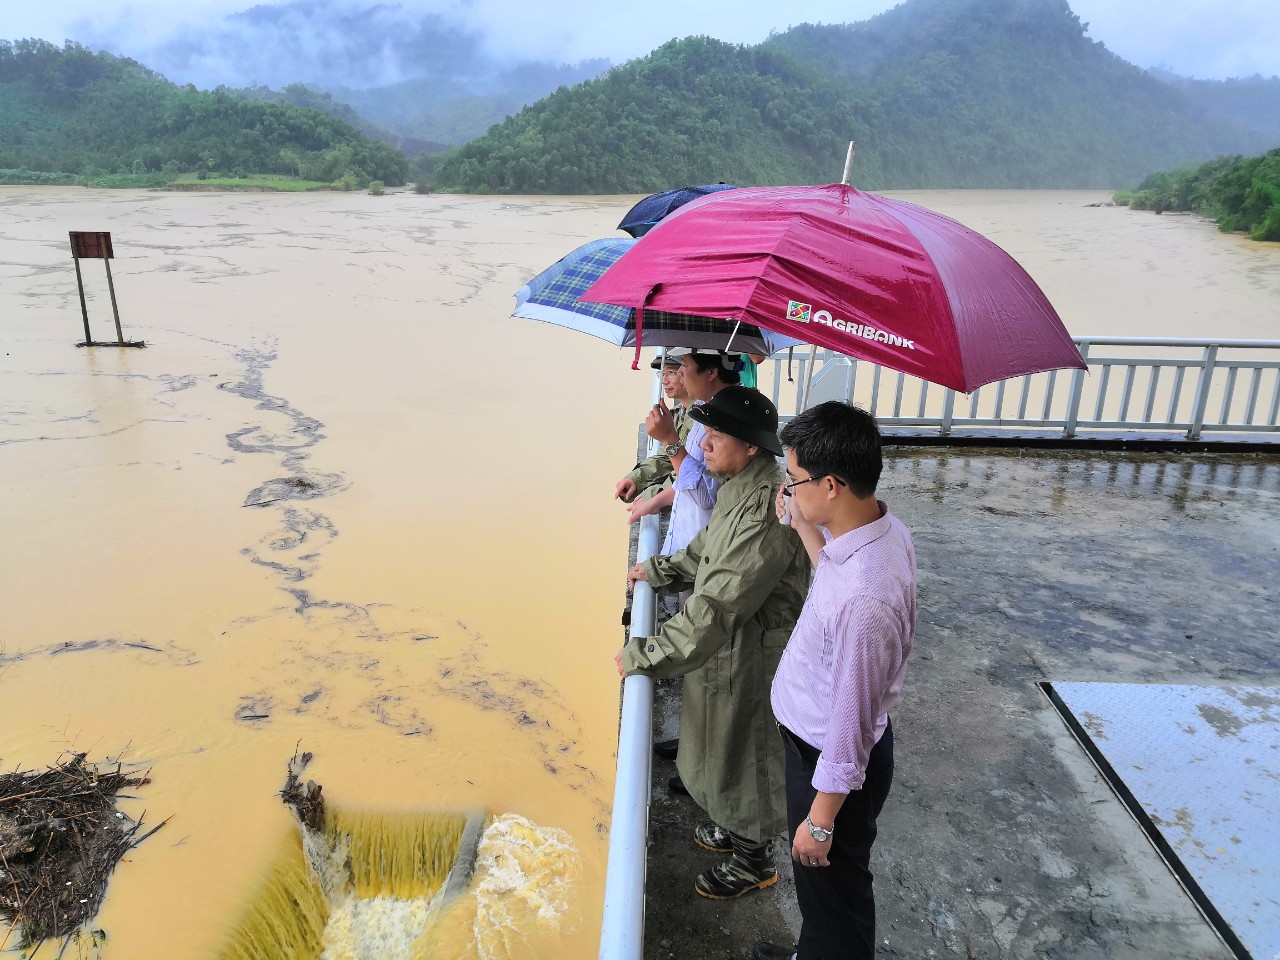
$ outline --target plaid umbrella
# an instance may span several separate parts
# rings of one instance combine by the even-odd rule
[[[532,279],[517,292],[514,316],[546,322],[584,332],[620,346],[638,346],[638,339],[648,346],[729,349],[745,353],[770,354],[799,342],[794,339],[730,320],[651,310],[645,310],[639,339],[636,334],[635,309],[580,300],[582,293],[604,274],[636,241],[630,238],[609,238],[584,244]]]

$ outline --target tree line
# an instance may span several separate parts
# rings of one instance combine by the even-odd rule
[[[1115,193],[1115,202],[1137,210],[1193,212],[1218,223],[1222,231],[1247,232],[1253,240],[1280,241],[1280,148],[1258,156],[1223,156],[1197,166],[1149,174],[1135,190],[1122,190]]]
[[[199,91],[193,86],[177,86],[138,63],[68,42],[61,48],[42,40],[0,41],[0,182],[79,182],[87,184],[153,186],[169,182],[184,174],[212,177],[243,177],[253,174],[276,174],[320,182],[364,186],[374,179],[396,186],[405,184],[410,168],[403,152],[368,137],[344,120],[284,103],[256,102],[226,91]]]

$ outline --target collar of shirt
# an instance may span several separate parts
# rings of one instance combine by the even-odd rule
[[[843,563],[860,549],[880,538],[888,531],[891,525],[891,519],[887,503],[877,499],[880,515],[878,519],[848,532],[837,538],[832,538],[829,532],[823,527],[823,534],[827,542],[820,552],[823,556],[838,564]]]
[[[743,471],[724,483],[719,492],[717,503],[727,509],[736,505],[763,482],[775,483],[779,478],[781,471],[774,457],[766,451],[762,451]]]

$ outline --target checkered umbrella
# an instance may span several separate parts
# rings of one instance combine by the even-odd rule
[[[550,323],[587,333],[620,346],[637,346],[636,309],[579,300],[582,293],[604,274],[636,241],[630,238],[609,238],[584,244],[532,279],[517,292],[514,316]],[[726,349],[746,353],[770,354],[799,342],[794,339],[730,320],[645,309],[639,337],[645,346]]]

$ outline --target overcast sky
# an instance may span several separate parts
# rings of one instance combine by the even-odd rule
[[[433,0],[384,1],[383,10],[400,8],[397,15],[407,20],[433,13],[440,22],[475,33],[486,50],[502,59],[572,61],[602,57],[618,62],[640,56],[675,36],[706,34],[731,42],[758,43],[774,30],[803,22],[841,23],[865,19],[894,5],[884,0],[794,0],[784,3],[755,0],[649,0],[587,4],[580,0]],[[1089,36],[1140,67],[1166,65],[1181,74],[1204,78],[1280,74],[1280,0],[1074,0],[1071,7],[1090,27]],[[39,37],[58,43],[69,38],[147,62],[149,54],[181,48],[205,30],[227,29],[226,16],[253,5],[253,0],[121,0],[102,4],[101,0],[0,0],[0,38]],[[230,82],[211,73],[200,76],[176,76],[175,60],[162,66],[177,82]],[[374,6],[375,0],[329,0],[354,7]],[[240,78],[240,82],[268,82],[279,78]]]

